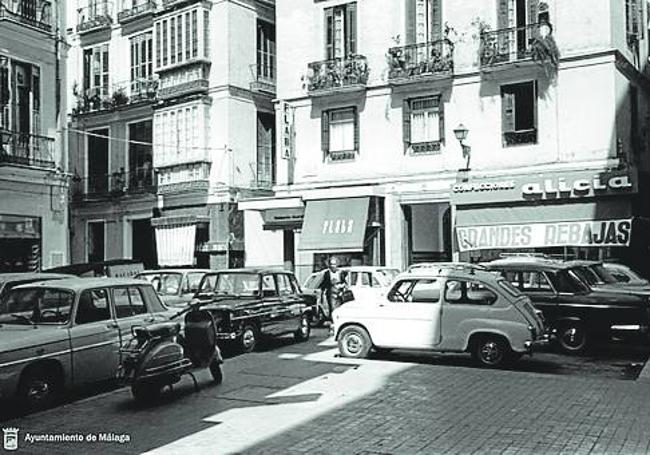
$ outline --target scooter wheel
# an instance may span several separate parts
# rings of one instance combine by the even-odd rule
[[[221,366],[221,364],[217,361],[216,360],[209,364],[209,369],[212,376],[215,384],[221,384],[223,381],[223,374]]]
[[[143,403],[148,403],[153,401],[158,398],[161,392],[161,386],[153,384],[134,383],[131,388],[132,394],[136,401]]]

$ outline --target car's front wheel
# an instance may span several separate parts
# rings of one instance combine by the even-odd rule
[[[472,354],[475,360],[482,366],[490,368],[496,368],[504,364],[508,356],[510,349],[507,342],[500,337],[488,335],[489,336],[483,336],[476,340],[473,347]]]
[[[372,341],[367,331],[363,327],[356,325],[351,325],[342,329],[339,335],[338,341],[338,345],[341,356],[355,358],[366,358],[372,346]]]
[[[18,398],[23,407],[29,410],[41,410],[52,406],[57,400],[60,394],[61,388],[60,383],[54,374],[43,371],[33,371],[27,373],[21,380],[18,392]]]
[[[586,350],[588,343],[588,336],[584,325],[577,321],[564,323],[557,329],[557,341],[561,350],[566,353],[571,354],[578,354],[582,353]]]

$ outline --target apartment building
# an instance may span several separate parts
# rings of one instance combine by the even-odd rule
[[[272,198],[251,198],[238,204],[245,212],[246,264],[282,264],[295,266],[300,276],[323,267],[328,256],[336,255],[344,263],[405,267],[414,262],[457,259],[486,260],[505,252],[536,251],[569,257],[618,258],[634,261],[647,252],[648,235],[642,194],[648,196],[642,177],[648,170],[648,46],[646,1],[578,0],[570,2],[529,0],[479,0],[468,2],[445,0],[325,0],[319,1],[285,0],[277,5],[278,51],[277,105],[278,135],[277,181]]]
[[[72,33],[70,92],[79,100],[71,112],[71,166],[76,176],[73,216],[73,251],[77,262],[121,257],[140,259],[148,266],[233,266],[243,263],[243,214],[236,209],[239,197],[268,194],[273,181],[274,111],[271,102],[275,92],[275,49],[274,2],[266,0],[216,1],[165,0],[155,1],[125,0],[117,3],[90,0],[78,7],[76,28]]]
[[[68,182],[65,171],[66,143],[61,131],[65,124],[65,112],[66,98],[61,89],[64,84],[66,49],[60,37],[65,23],[65,2],[58,0],[1,0],[0,6],[0,272],[16,272],[35,271],[64,264],[68,259],[68,219],[67,206]]]

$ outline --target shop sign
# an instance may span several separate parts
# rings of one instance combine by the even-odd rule
[[[474,250],[489,249],[509,249],[572,246],[579,247],[604,247],[629,246],[632,223],[632,219],[619,219],[617,220],[582,221],[486,226],[456,227],[458,247],[461,252]]]
[[[0,238],[40,238],[40,219],[35,217],[26,217],[10,215],[0,215]]]
[[[535,176],[528,175],[496,180],[480,180],[457,183],[451,186],[451,200],[454,205],[508,202],[515,202],[549,200],[580,199],[600,196],[618,195],[638,192],[636,172],[628,171],[611,171],[596,173],[592,171],[570,171],[565,172]]]

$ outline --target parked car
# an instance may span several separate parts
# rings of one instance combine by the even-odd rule
[[[202,300],[209,300],[210,304],[201,306],[213,314],[216,320],[218,332],[217,338],[225,342],[234,343],[241,352],[250,352],[255,349],[262,336],[293,334],[297,341],[306,341],[310,335],[310,318],[316,302],[313,296],[303,293],[293,273],[285,270],[254,268],[244,268],[218,271],[206,274],[203,278],[195,298]]]
[[[183,307],[190,303],[193,297],[199,289],[199,285],[205,274],[212,271],[208,269],[165,269],[161,270],[147,270],[137,274],[135,279],[144,279],[152,284],[166,305],[172,307]]]
[[[575,274],[586,284],[592,289],[624,293],[644,295],[650,295],[650,286],[631,286],[625,283],[620,283],[600,261],[575,260],[565,262]]]
[[[650,286],[650,281],[642,277],[629,267],[623,264],[617,263],[610,263],[606,262],[602,265],[607,269],[611,276],[615,278],[619,282],[629,286],[640,287],[646,287]]]
[[[590,288],[575,274],[570,263],[560,261],[530,258],[510,258],[497,260],[484,264],[491,270],[498,271],[515,287],[529,296],[536,307],[541,310],[549,326],[556,331],[559,348],[568,353],[581,353],[594,341],[599,340],[608,341],[614,335],[645,335],[648,331],[650,315],[649,311],[650,297],[594,288]]]
[[[115,378],[118,370],[120,345],[132,334],[132,327],[168,320],[169,314],[151,285],[141,280],[104,278],[88,279],[71,278],[16,286],[0,300],[0,400],[16,398],[27,408],[40,408],[51,404],[64,389]]]
[[[334,310],[334,333],[342,356],[358,358],[366,357],[371,349],[381,352],[396,349],[423,350],[441,352],[470,352],[478,363],[487,367],[496,367],[509,360],[530,352],[536,346],[547,343],[543,321],[533,307],[529,298],[514,288],[504,279],[469,266],[465,268],[456,267],[436,268],[401,274],[396,278],[387,294],[380,299],[351,302]]]
[[[75,275],[51,273],[2,273],[0,276],[0,299],[10,290],[19,285],[43,281],[55,280],[74,277]]]
[[[144,271],[144,267],[141,261],[130,259],[113,259],[98,262],[78,263],[48,269],[44,272],[70,274],[81,277],[102,277],[129,278],[134,276],[138,273]]]
[[[406,272],[410,272],[421,271],[424,269],[430,269],[451,267],[456,266],[470,268],[474,268],[478,270],[485,270],[485,267],[479,264],[475,264],[456,262],[425,262],[421,263],[416,263],[409,266]]]

